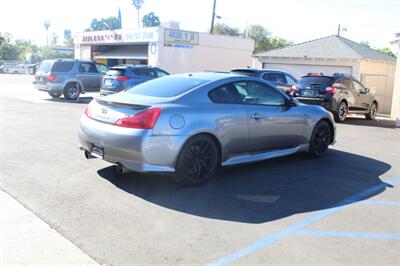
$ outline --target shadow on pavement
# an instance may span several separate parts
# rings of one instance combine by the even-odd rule
[[[60,98],[51,98],[43,99],[49,102],[58,103],[78,104],[87,104],[94,98],[89,96],[90,97],[81,97],[80,96],[79,101],[75,100],[68,100],[62,97]]]
[[[353,117],[348,117],[342,124],[348,125],[363,126],[373,127],[390,128],[395,128],[396,121],[390,120],[381,120],[378,118],[375,120],[367,120],[363,118]]]
[[[166,175],[130,173],[122,176],[117,174],[113,166],[99,170],[98,174],[119,188],[133,195],[160,206],[189,214],[208,218],[250,223],[262,223],[286,217],[294,214],[326,209],[364,190],[383,183],[378,177],[392,168],[389,164],[376,160],[358,155],[331,149],[325,157],[317,159],[311,159],[301,154],[250,164],[227,168],[223,168],[214,180],[200,187],[188,188],[177,185]]]

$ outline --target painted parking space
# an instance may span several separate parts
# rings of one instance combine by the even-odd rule
[[[277,242],[291,235],[306,236],[313,235],[311,236],[330,237],[344,237],[380,239],[385,239],[400,240],[400,231],[389,234],[372,232],[334,232],[315,230],[305,230],[306,228],[311,226],[323,219],[325,219],[339,211],[340,211],[352,204],[360,201],[373,195],[389,186],[397,186],[400,182],[400,177],[395,177],[387,180],[383,183],[373,186],[358,193],[336,204],[330,208],[323,210],[317,212],[301,221],[273,234],[267,235],[263,238],[258,240],[231,253],[208,263],[207,265],[228,265],[234,263],[240,259],[258,251],[265,249]],[[383,206],[382,201],[379,205]],[[397,200],[396,202],[394,202],[397,206]]]

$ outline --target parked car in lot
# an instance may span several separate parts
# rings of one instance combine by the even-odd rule
[[[130,65],[112,66],[104,77],[101,88],[100,93],[101,96],[112,94],[126,89],[131,88],[141,83],[157,78],[169,75],[169,73],[157,67],[153,67],[144,65],[128,66]]]
[[[66,99],[71,100],[76,99],[80,93],[100,91],[103,77],[108,70],[107,66],[98,62],[67,59],[57,59],[55,60],[46,60],[41,63],[35,75],[35,80],[33,83],[34,87],[39,90],[48,92],[51,97],[57,98],[63,95]]]
[[[362,84],[351,76],[339,73],[337,73],[332,76],[326,76],[321,73],[316,74],[310,73],[310,74],[301,78],[296,85],[292,87],[291,94],[298,100],[303,103],[323,106],[325,108],[333,113],[335,118],[336,122],[342,122],[346,120],[346,115],[350,113],[357,114],[364,114],[367,120],[375,119],[378,109],[378,102],[376,98],[369,93],[369,89],[365,88]]]
[[[197,185],[211,179],[218,167],[258,161],[304,151],[315,157],[325,155],[329,145],[335,142],[335,126],[332,114],[321,107],[301,104],[271,84],[260,79],[241,75],[210,73],[188,74],[172,75],[142,83],[126,91],[96,99],[90,102],[81,118],[78,132],[80,148],[88,159],[98,157],[117,165],[118,171],[161,172],[173,173],[173,177],[177,182],[187,185]]]
[[[27,66],[22,64],[15,65],[11,64],[4,66],[4,73],[11,74],[26,74],[27,70]]]
[[[244,75],[254,77],[260,78],[260,79],[268,81],[272,83],[278,88],[285,92],[285,93],[289,95],[291,87],[297,83],[297,80],[293,76],[286,72],[278,70],[270,69],[242,68],[244,69],[232,69],[231,73]]]

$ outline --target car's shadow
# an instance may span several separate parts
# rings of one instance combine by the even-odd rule
[[[384,119],[380,119],[378,118],[374,120],[366,120],[365,118],[353,117],[347,117],[345,121],[341,123],[348,125],[363,126],[372,127],[391,128],[395,128],[396,126],[396,121]]]
[[[214,180],[202,186],[189,188],[177,185],[166,175],[132,173],[118,176],[113,166],[99,170],[98,174],[112,183],[117,187],[135,196],[164,207],[189,214],[208,218],[250,223],[262,223],[286,217],[294,214],[326,209],[362,191],[382,183],[379,177],[391,168],[389,164],[376,160],[358,155],[331,149],[325,157],[317,159],[311,159],[302,154],[256,163],[227,168],[223,168]]]
[[[60,98],[45,98],[44,100],[48,101],[49,102],[59,103],[76,104],[88,104],[93,98],[94,97],[86,96],[84,97],[79,97],[79,100],[69,100],[62,97]]]

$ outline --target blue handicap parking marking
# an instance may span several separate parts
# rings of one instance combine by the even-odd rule
[[[278,232],[268,235],[261,239],[234,252],[230,254],[226,255],[207,264],[208,265],[223,266],[232,263],[243,257],[269,246],[277,241],[282,239],[289,235],[301,232],[305,235],[305,232],[313,232],[311,231],[304,231],[303,229],[332,214],[345,207],[350,204],[355,203],[374,195],[383,190],[389,185],[395,185],[400,183],[400,177],[394,177],[384,182],[367,189],[337,203],[331,208],[319,211],[301,221]],[[364,237],[371,236],[368,238],[373,238],[374,233],[358,233],[359,236],[363,235]],[[394,239],[398,239],[398,234],[376,234],[381,236],[385,235],[394,237]],[[346,235],[357,235],[357,233],[346,232],[342,232],[342,238]],[[328,233],[324,232],[326,236]]]
[[[389,234],[385,233],[381,233],[359,232],[351,232],[331,231],[309,230],[303,230],[295,233],[295,235],[306,236],[332,237],[345,238],[361,238],[382,239],[389,239],[400,240],[400,233]]]

